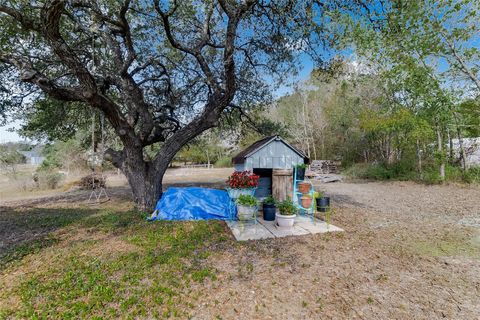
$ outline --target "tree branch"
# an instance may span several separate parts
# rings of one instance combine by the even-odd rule
[[[16,67],[20,74],[20,80],[23,82],[34,84],[38,86],[43,92],[56,99],[63,101],[84,101],[84,97],[80,94],[81,90],[79,87],[65,87],[59,86],[53,81],[35,69],[28,60],[22,58],[0,53],[0,62],[12,65]]]
[[[443,30],[440,30],[440,33],[451,52],[456,61],[459,63],[461,69],[467,76],[469,78],[473,81],[478,90],[480,90],[480,79],[477,78],[466,64],[465,62],[458,52],[456,48],[454,43],[450,40]]]
[[[40,28],[38,24],[33,20],[26,17],[22,14],[22,12],[9,7],[3,6],[5,5],[0,5],[0,13],[4,13],[10,16],[15,20],[20,23],[23,28],[27,30],[33,30],[38,31]]]

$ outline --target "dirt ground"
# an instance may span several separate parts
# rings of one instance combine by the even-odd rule
[[[476,319],[480,319],[480,189],[476,186],[450,185],[429,186],[407,182],[342,182],[315,185],[333,200],[334,212],[332,223],[344,229],[344,233],[313,235],[237,243],[231,240],[226,244],[215,247],[206,262],[215,270],[216,279],[192,284],[180,299],[190,302],[193,319]],[[79,190],[36,199],[3,201],[0,205],[0,251],[49,230],[30,230],[11,212],[21,207],[40,208],[74,208],[75,214],[82,214],[87,194]],[[168,174],[165,181],[167,185],[220,187],[231,169],[220,169],[197,174],[175,171]],[[130,194],[121,177],[116,177],[109,191],[114,201],[128,203]]]
[[[227,318],[290,319],[453,319],[480,319],[480,188],[468,186],[428,186],[404,182],[343,183],[318,184],[318,188],[332,197],[335,208],[334,224],[346,230],[345,234],[317,235],[260,241],[215,257],[213,262],[220,271],[220,281],[213,284],[211,290],[206,290],[198,313],[208,318],[219,312]],[[220,301],[216,305],[211,301]]]

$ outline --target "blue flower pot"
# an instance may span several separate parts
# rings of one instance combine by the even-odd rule
[[[270,204],[263,204],[263,219],[266,221],[274,221],[275,219],[276,207],[274,204],[268,205]]]
[[[316,198],[317,210],[317,211],[321,212],[325,212],[329,209],[330,205],[330,198],[328,197],[324,197],[320,198]]]

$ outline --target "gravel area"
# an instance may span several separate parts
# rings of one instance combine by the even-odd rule
[[[376,220],[389,220],[393,223],[417,222],[421,221],[427,223],[434,221],[446,223],[461,224],[467,226],[478,227],[480,214],[480,187],[464,185],[426,185],[409,182],[379,182],[349,183],[337,183],[317,184],[317,188],[329,195],[338,206],[346,208],[363,208],[375,213],[372,218]]]
[[[210,260],[217,270],[218,280],[193,289],[193,292],[202,292],[192,313],[199,319],[219,317],[226,319],[480,319],[480,232],[478,228],[480,207],[480,189],[476,186],[429,186],[406,182],[381,183],[377,182],[359,183],[340,182],[316,185],[332,198],[336,213],[332,223],[344,229],[345,233],[331,235],[327,234],[250,242],[214,255]]]

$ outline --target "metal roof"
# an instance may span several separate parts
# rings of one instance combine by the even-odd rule
[[[278,135],[270,136],[261,139],[255,142],[251,145],[236,155],[231,161],[235,164],[240,164],[244,163],[246,158],[247,158],[271,142],[275,140],[280,141],[300,156],[304,158],[305,163],[309,163],[309,158],[301,151],[291,145]]]

